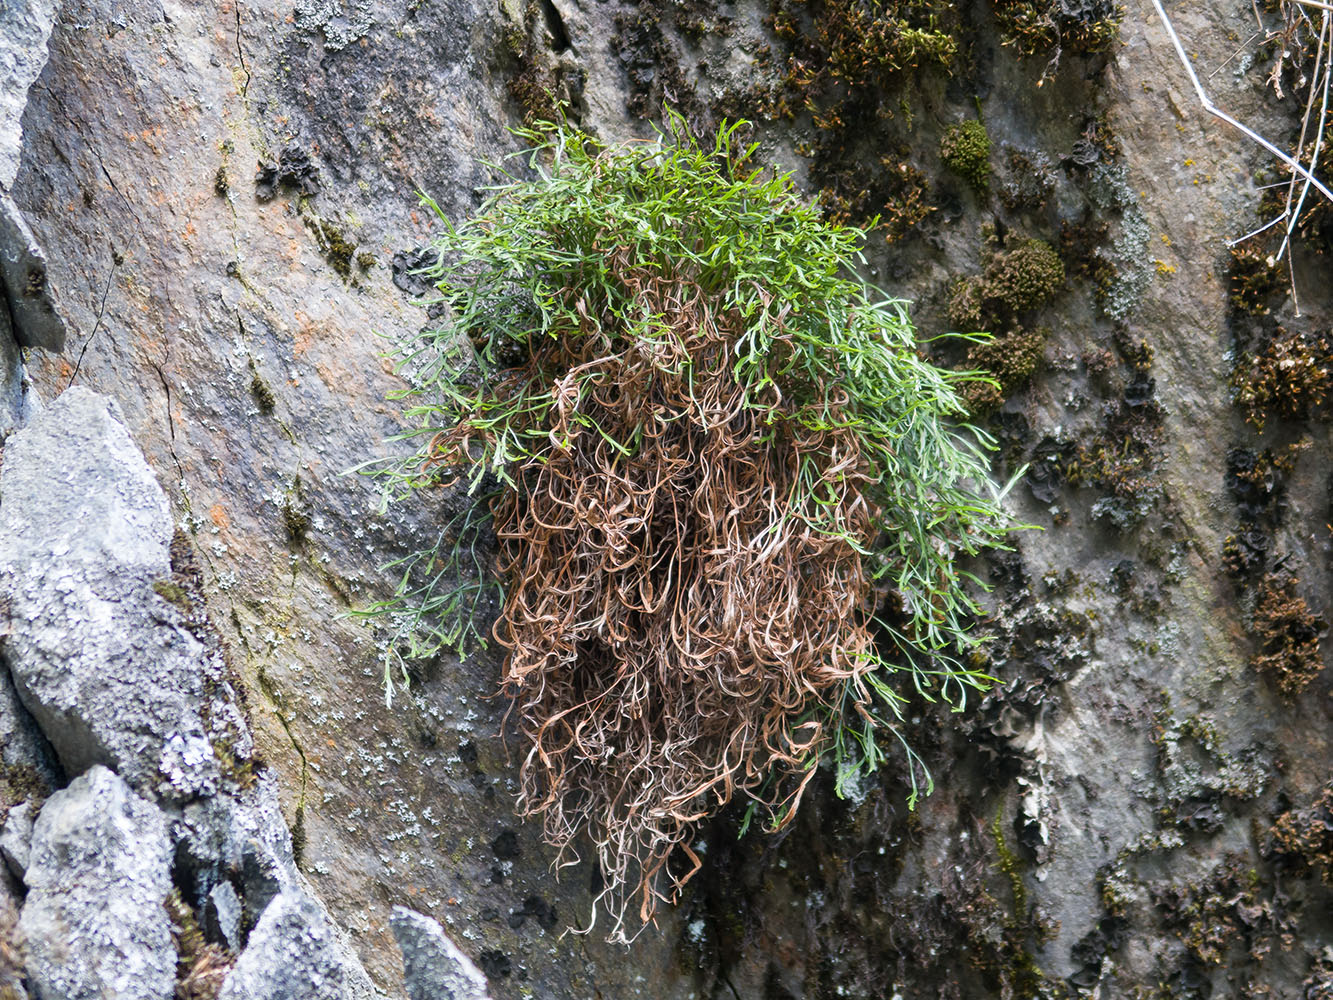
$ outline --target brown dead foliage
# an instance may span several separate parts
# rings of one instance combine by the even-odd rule
[[[588,832],[607,887],[604,894],[619,931],[629,899],[637,899],[639,920],[650,921],[660,902],[673,901],[701,863],[690,844],[695,824],[738,796],[759,800],[778,825],[791,816],[829,739],[829,716],[847,692],[860,704],[876,593],[855,543],[870,536],[877,512],[865,495],[866,473],[858,439],[850,430],[813,430],[785,418],[793,411],[775,385],[757,391],[765,406],[743,405],[744,391],[732,375],[732,348],[744,328],[739,318],[718,314],[687,276],[653,273],[616,258],[617,277],[678,336],[647,342],[598,333],[590,320],[579,336],[547,336],[510,379],[518,386],[538,370],[561,373],[547,462],[531,461],[492,505],[507,599],[493,633],[508,652],[503,682],[528,750],[521,766],[520,810],[542,820],[546,837],[567,861],[577,854],[576,838]],[[572,421],[560,393],[581,378],[592,378],[592,398],[579,406],[607,435]],[[812,530],[814,486],[838,511],[848,539]],[[432,451],[439,464],[455,463],[467,447],[464,430],[440,434]],[[625,440],[639,426],[643,437],[629,456],[608,439]],[[822,479],[802,482],[803,460],[813,458]],[[828,388],[830,424],[837,422],[840,390]]]
[[[1253,631],[1261,641],[1261,649],[1251,658],[1251,664],[1259,671],[1270,677],[1284,696],[1293,697],[1301,693],[1318,675],[1323,668],[1321,638],[1328,628],[1323,619],[1312,612],[1307,603],[1296,591],[1296,579],[1282,574],[1268,574],[1260,585],[1253,620]]]
[[[1270,831],[1272,853],[1283,858],[1299,872],[1318,872],[1325,883],[1333,887],[1333,782],[1329,782],[1314,800],[1305,808],[1289,810],[1278,817]]]

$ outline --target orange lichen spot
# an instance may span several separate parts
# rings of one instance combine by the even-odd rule
[[[223,506],[219,503],[215,503],[209,509],[209,515],[211,520],[216,527],[222,530],[226,530],[229,526],[229,518]]]

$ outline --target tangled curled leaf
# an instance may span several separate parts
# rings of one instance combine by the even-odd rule
[[[699,822],[736,799],[752,803],[775,828],[790,819],[823,756],[835,758],[840,790],[883,760],[887,739],[905,748],[914,790],[922,769],[905,741],[902,708],[913,695],[958,706],[987,680],[965,665],[975,610],[954,557],[999,542],[1011,526],[987,474],[984,434],[954,422],[966,412],[956,392],[981,376],[939,369],[922,358],[902,302],[881,299],[849,273],[864,234],[825,223],[785,177],[752,172],[725,127],[710,148],[699,148],[678,125],[658,142],[609,147],[562,125],[529,132],[531,176],[497,188],[476,218],[444,231],[431,275],[448,310],[444,327],[407,338],[401,351],[416,367],[417,451],[379,470],[390,497],[465,477],[475,491],[490,473],[500,484],[488,500],[503,601],[492,633],[506,652],[502,684],[522,738],[519,810],[542,821],[547,842],[572,855],[584,837],[594,846],[614,935],[624,937],[632,899],[641,925],[678,892],[701,863],[690,843]],[[411,563],[393,608],[421,623],[420,595],[444,595],[460,571],[433,551]],[[425,623],[425,652],[466,633]]]

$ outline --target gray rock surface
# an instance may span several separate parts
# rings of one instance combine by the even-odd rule
[[[44,796],[63,784],[63,776],[47,741],[19,699],[3,656],[0,653],[0,809],[37,796]],[[0,612],[0,646],[3,646],[3,635],[7,627],[7,620]]]
[[[483,974],[444,932],[438,922],[420,913],[397,905],[391,913],[390,925],[403,956],[406,989],[410,1000],[488,1000],[487,983]]]
[[[30,853],[35,817],[31,802],[24,802],[10,808],[0,831],[0,857],[9,868],[10,872],[19,880],[25,879]]]
[[[220,882],[209,891],[205,904],[202,924],[205,932],[212,940],[216,940],[231,952],[240,952],[243,943],[241,937],[242,903],[229,882]]]
[[[23,346],[39,346],[59,352],[64,342],[64,325],[57,315],[47,287],[45,257],[9,193],[18,172],[22,150],[22,119],[31,85],[36,82],[48,60],[48,41],[59,5],[53,0],[3,0],[0,4],[0,287],[15,321],[12,336]],[[7,392],[6,346],[0,343],[0,442],[6,434],[5,408]],[[6,323],[0,321],[0,341],[5,341]]]
[[[11,432],[18,426],[23,407],[23,368],[18,345],[12,330],[8,309],[0,311],[0,447]]]
[[[200,905],[209,902],[215,936],[239,950],[243,921],[273,929],[250,939],[257,951],[241,969],[262,967],[274,949],[295,953],[312,942],[349,999],[373,994],[357,959],[310,892],[294,861],[292,843],[271,774],[255,769],[249,732],[210,632],[186,570],[172,564],[166,498],[119,420],[115,404],[75,386],[9,442],[0,473],[0,587],[10,613],[3,647],[25,706],[48,734],[68,771],[92,762],[93,770],[51,800],[25,851],[25,805],[11,812],[2,843],[34,888],[31,920],[25,907],[25,929],[43,940],[39,974],[54,984],[89,977],[84,969],[50,971],[63,922],[75,919],[78,906],[92,906],[99,884],[92,878],[83,897],[52,881],[50,856],[82,850],[70,865],[76,875],[95,861],[96,847],[79,840],[90,804],[163,826],[161,841]],[[145,793],[176,804],[168,840],[163,815],[130,794],[131,806],[122,806],[123,775]],[[7,728],[31,736],[32,722],[11,692]],[[106,862],[114,868],[121,844],[110,840]],[[283,901],[267,924],[262,921],[275,897]],[[157,827],[142,834],[155,851]]]
[[[375,996],[363,970],[343,950],[324,910],[306,895],[283,892],[271,901],[250,934],[246,948],[223,983],[218,1000],[361,1000]]]
[[[38,243],[21,211],[7,192],[0,190],[0,282],[12,320],[12,335],[24,347],[39,347],[55,353],[63,350],[66,334],[64,322],[57,309],[53,291],[47,281],[48,267],[46,255]]]
[[[215,790],[221,774],[204,717],[209,705],[204,682],[213,673],[208,652],[180,623],[176,611],[159,591],[170,579],[171,522],[164,493],[120,421],[117,405],[77,386],[60,396],[45,412],[8,440],[0,476],[0,596],[8,605],[10,626],[2,645],[22,701],[51,740],[65,770],[76,774],[97,762],[113,768],[138,789],[185,797]]]
[[[253,925],[278,893],[299,894],[304,891],[302,880],[294,860],[290,833],[280,810],[276,785],[271,773],[259,773],[249,787],[186,803],[174,827],[178,861],[205,895],[234,877],[243,897],[244,923]]]
[[[171,852],[166,819],[156,806],[136,795],[120,777],[98,765],[47,800],[34,828],[26,880],[28,892],[20,918],[20,929],[26,942],[26,971],[36,997],[54,1000],[169,1000],[174,992],[176,957],[164,901],[170,889]]]
[[[36,81],[47,61],[48,53],[47,42],[54,24],[58,4],[52,0],[3,0],[0,4],[0,191],[7,191],[12,185],[18,170],[22,136],[21,120],[30,86]]]

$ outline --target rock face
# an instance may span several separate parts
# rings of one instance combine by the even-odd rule
[[[155,806],[136,795],[120,777],[99,765],[50,797],[35,823],[25,881],[29,889],[19,924],[26,943],[26,972],[35,997],[89,1000],[112,996],[135,1000],[168,1000],[174,993],[176,960],[168,913],[162,904],[170,889],[170,845],[165,817]]]
[[[17,931],[26,942],[26,978],[38,998],[165,997],[176,995],[178,945],[213,963],[238,955],[230,995],[369,998],[375,994],[366,974],[298,872],[272,777],[256,767],[250,735],[215,635],[200,607],[194,569],[173,534],[165,496],[119,419],[114,403],[76,386],[9,440],[0,474],[0,589],[8,614],[3,635],[4,672],[0,703],[7,799],[27,799],[7,810],[0,850],[28,890]],[[60,769],[49,762],[40,729],[50,736],[64,772],[82,775],[41,804],[40,796],[61,782]],[[200,913],[220,951],[208,952],[185,929]],[[31,774],[25,785],[12,779],[15,771]]]
[[[361,1000],[375,995],[362,972],[358,977],[349,966],[323,909],[307,896],[293,893],[281,893],[269,903],[250,935],[247,946],[223,984],[218,1000]]]
[[[46,258],[9,193],[19,169],[22,147],[22,118],[30,88],[37,80],[48,58],[47,42],[54,25],[58,4],[50,0],[15,0],[0,7],[0,291],[5,299],[8,316],[0,320],[0,443],[6,434],[4,406],[12,388],[7,384],[12,370],[6,341],[58,351],[64,346],[64,328],[46,287]]]
[[[393,909],[390,920],[393,932],[403,956],[407,992],[410,1000],[488,1000],[486,978],[445,934],[437,922],[419,913],[400,906]]]
[[[405,995],[391,908],[406,904],[436,920],[489,977],[495,998],[889,996],[1321,996],[1333,988],[1321,794],[1330,770],[1329,670],[1293,698],[1255,668],[1263,620],[1310,645],[1331,602],[1327,407],[1271,416],[1261,433],[1231,401],[1234,359],[1333,328],[1323,243],[1296,252],[1300,312],[1262,263],[1233,264],[1224,242],[1260,225],[1263,156],[1196,110],[1173,46],[1148,5],[1130,5],[1113,47],[1085,51],[1113,4],[1022,0],[870,5],[831,0],[664,3],[145,3],[69,0],[50,31],[48,60],[22,114],[19,168],[0,201],[0,237],[13,330],[0,315],[0,648],[28,708],[8,710],[0,677],[0,751],[7,766],[39,767],[43,743],[8,740],[40,723],[68,774],[47,762],[36,794],[10,782],[4,805],[40,798],[94,763],[109,766],[168,819],[180,893],[239,970],[229,990],[279,988],[255,948],[323,963],[342,929],[378,990]],[[869,277],[912,302],[924,335],[949,330],[959,288],[983,285],[1000,348],[945,360],[987,365],[1004,389],[985,401],[1001,478],[1029,467],[1010,499],[1019,518],[1042,526],[975,570],[994,584],[993,692],[957,717],[917,706],[910,733],[937,791],[910,813],[901,767],[842,802],[820,774],[784,838],[736,840],[737,816],[717,820],[693,896],[624,951],[555,934],[586,919],[592,871],[575,867],[557,881],[537,831],[515,822],[493,655],[420,664],[413,694],[384,708],[381,653],[389,635],[342,616],[393,587],[382,565],[431,539],[466,499],[441,495],[377,518],[366,483],[342,472],[378,455],[402,424],[385,394],[397,387],[376,337],[431,321],[398,287],[436,223],[415,199],[424,190],[452,221],[468,216],[495,175],[484,166],[522,145],[504,127],[542,110],[548,90],[571,98],[571,113],[610,139],[647,135],[665,99],[704,130],[724,116],[760,116],[760,151],[837,209],[889,218],[867,245]],[[1265,81],[1272,60],[1251,4],[1207,0],[1169,7],[1217,102],[1274,137],[1298,134],[1300,109],[1277,101]],[[1058,251],[1066,277],[1047,304],[1005,312],[998,283],[1031,238]],[[989,185],[973,185],[943,167],[940,141],[957,122],[980,118],[990,138]],[[58,416],[16,433],[29,379]],[[906,37],[937,45],[893,62],[860,46]],[[856,29],[870,6],[938,22]],[[42,315],[69,329],[69,352],[17,354],[12,343],[59,345]],[[167,549],[176,526],[200,565],[187,573]],[[1258,584],[1275,571],[1297,574],[1294,596]],[[15,281],[49,312],[16,310]]]
[[[0,860],[7,864],[12,875],[21,881],[25,878],[30,855],[34,824],[32,803],[26,801],[10,808],[0,834]]]
[[[177,613],[160,591],[170,583],[171,523],[163,491],[119,420],[115,404],[77,386],[59,397],[41,418],[9,439],[0,489],[0,591],[7,596],[11,624],[5,647],[21,699],[48,735],[67,773],[78,774],[97,762],[115,769],[137,788],[146,792],[168,791],[182,798],[216,791],[220,774],[206,723],[205,650],[182,626],[172,624]]]
[[[47,60],[47,41],[54,25],[57,4],[53,2],[33,2],[8,2],[0,12],[0,25],[3,29],[4,42],[0,62],[0,189],[7,191],[13,184],[19,165],[22,133],[21,118],[27,103],[28,90],[38,78]]]

